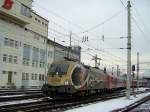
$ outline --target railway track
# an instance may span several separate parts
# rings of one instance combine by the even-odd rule
[[[34,112],[45,111],[43,112],[48,111],[56,111],[60,110],[59,111],[71,109],[71,108],[66,108],[68,107],[72,107],[72,108],[75,107],[80,106],[84,104],[95,102],[101,100],[106,100],[106,95],[104,98],[104,96],[100,98],[100,96],[97,100],[97,96],[92,96],[88,97],[89,98],[85,97],[76,99],[64,100],[56,100],[50,99],[46,97],[40,98],[39,99],[25,100],[21,102],[14,101],[5,105],[1,105],[0,108],[0,112],[13,112],[11,111],[15,112],[19,111],[28,112]],[[109,94],[109,98],[107,95],[107,99],[114,98],[115,96],[115,94],[113,95],[114,97],[112,97],[112,93],[111,96]]]
[[[0,90],[0,96],[8,95],[12,95],[25,94],[38,93],[42,93],[41,90],[37,89],[38,90],[10,90],[2,89],[4,90]]]
[[[141,109],[137,107],[147,102],[148,100],[150,103],[150,96],[148,96],[144,98],[138,101],[137,101],[134,103],[124,108],[119,109],[112,112],[114,112],[150,112],[150,108],[147,108],[145,111],[145,109],[142,111],[142,109],[140,110]]]
[[[19,100],[25,99],[38,98],[44,97],[45,96],[41,93],[33,93],[35,94],[31,93],[33,94],[26,94],[12,95],[4,96],[0,96],[0,102],[8,101]]]
[[[137,107],[129,111],[130,112],[150,112],[150,100],[148,100],[148,101],[143,103]]]
[[[94,95],[92,96],[78,98],[65,100],[54,100],[50,98],[42,96],[38,98],[34,98],[18,100],[12,100],[9,104],[9,101],[5,102],[1,102],[0,105],[0,112],[19,112],[49,112],[53,111],[57,112],[59,111],[63,111],[74,108],[79,107],[83,107],[81,106],[88,105],[90,103],[94,103],[100,101],[105,101],[107,100],[116,98],[125,96],[125,93],[114,93],[110,94],[109,92],[109,94],[101,96]],[[144,92],[138,92],[138,94],[142,93]]]
[[[42,92],[43,91],[37,90],[0,90],[0,102],[8,101],[19,100],[26,99],[35,98],[39,98],[44,96]]]

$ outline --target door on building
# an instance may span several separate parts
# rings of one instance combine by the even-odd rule
[[[12,84],[12,72],[10,70],[8,73],[8,84]]]

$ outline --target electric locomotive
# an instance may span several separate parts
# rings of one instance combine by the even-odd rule
[[[72,61],[59,61],[57,62],[53,62],[51,65],[51,66],[48,71],[47,78],[47,84],[44,84],[42,88],[42,91],[46,94],[48,94],[53,97],[58,96],[70,96],[82,93],[87,94],[88,92],[88,94],[95,91],[97,92],[104,89],[108,88],[108,81],[107,79],[108,75],[98,68],[87,66],[82,64],[78,62]]]

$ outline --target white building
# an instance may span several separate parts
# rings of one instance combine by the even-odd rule
[[[45,81],[46,77],[47,67],[49,67],[53,60],[54,60],[64,59],[65,56],[69,54],[69,57],[72,57],[77,59],[80,60],[80,47],[76,50],[71,50],[68,54],[68,47],[59,44],[48,39],[48,20],[45,19],[37,14],[33,11],[32,10],[32,0],[0,0],[0,88],[37,88],[42,86]]]
[[[1,0],[0,3],[0,86],[1,88],[12,87],[18,87],[16,88],[25,87],[37,87],[41,86],[44,82],[45,78],[45,68],[46,42],[48,35],[48,21],[35,13],[31,10],[32,8],[32,0]]]

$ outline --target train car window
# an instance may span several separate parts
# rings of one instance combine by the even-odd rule
[[[49,67],[48,75],[63,75],[67,73],[69,65],[67,64],[52,64],[50,68]]]

